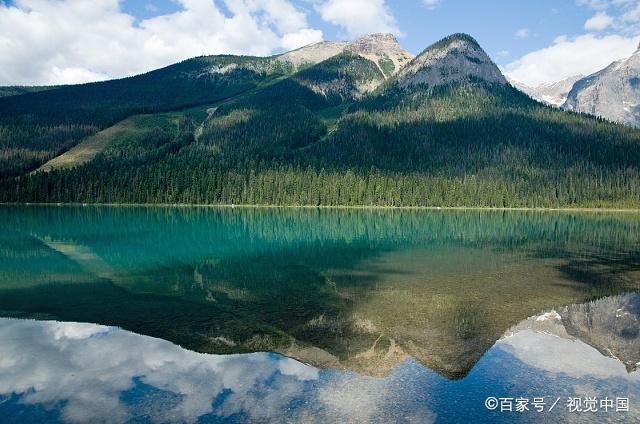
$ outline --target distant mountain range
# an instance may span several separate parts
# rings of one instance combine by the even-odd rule
[[[640,340],[634,336],[640,323],[639,299],[640,295],[636,293],[628,293],[594,300],[584,304],[575,304],[566,306],[537,315],[521,322],[505,333],[506,338],[521,331],[528,330],[547,333],[563,339],[579,340],[597,349],[600,353],[623,363],[629,373],[637,372],[640,365]]]
[[[221,55],[195,58],[132,78],[56,88],[0,98],[0,202],[36,202],[167,203],[327,205],[547,207],[640,207],[640,131],[542,105],[513,88],[477,42],[466,34],[454,34],[435,43],[414,58],[389,34],[373,34],[348,42],[322,42],[276,56],[258,57]],[[548,101],[561,99],[570,82],[547,87]],[[567,102],[585,97],[575,92],[592,76],[576,82]],[[631,59],[615,68],[628,73],[635,63]],[[631,109],[632,95],[625,95],[623,101]],[[628,79],[631,94],[636,80]]]
[[[544,84],[532,87],[514,80],[510,80],[512,85],[537,100],[571,111],[588,114],[604,118],[608,120],[640,128],[640,47],[631,57],[613,63],[604,69],[588,76],[573,76],[558,82]]]
[[[535,86],[531,86],[517,81],[513,79],[509,78],[509,82],[515,87],[537,100],[554,106],[562,106],[566,101],[569,93],[577,81],[583,78],[583,75],[576,75],[557,82],[545,83]]]
[[[631,57],[611,64],[605,69],[577,81],[568,95],[568,99],[563,106],[568,110],[601,116],[610,120],[638,127],[640,126],[640,47]]]

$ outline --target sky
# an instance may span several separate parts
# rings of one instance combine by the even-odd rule
[[[413,54],[417,54],[434,42],[452,33],[463,32],[473,36],[507,75],[521,82],[533,85],[557,81],[578,74],[588,75],[632,54],[640,42],[640,0],[210,0],[0,0],[0,85],[46,85],[80,83],[135,75],[195,56],[225,53],[255,55],[271,55],[323,40],[353,39],[365,33],[388,32],[395,34],[402,45]]]

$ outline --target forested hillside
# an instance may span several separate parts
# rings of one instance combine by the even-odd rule
[[[123,119],[135,114],[169,111],[229,98],[252,89],[265,82],[292,72],[292,66],[271,58],[262,58],[227,56],[214,56],[193,59],[139,76],[117,80],[79,85],[66,86],[54,89],[0,98],[0,178],[21,175],[36,168],[47,160],[67,150],[84,138]]]
[[[153,112],[171,109],[175,103],[204,105],[176,113],[178,124],[159,120],[152,131],[138,131],[135,136],[119,138],[89,162],[75,168],[1,179],[0,201],[51,202],[249,204],[292,205],[477,206],[510,207],[640,207],[640,131],[544,106],[509,86],[482,49],[468,36],[454,35],[430,47],[394,77],[388,79],[376,63],[347,51],[297,72],[284,66],[264,72],[231,79],[207,77],[202,83],[215,84],[215,91],[191,84],[191,97],[176,83],[173,95],[152,100],[134,99],[118,108],[116,98],[105,94],[101,104],[112,108],[110,114],[100,115],[96,106],[67,128],[88,133],[117,119],[118,110],[130,113]],[[55,91],[17,97],[7,116],[26,110],[29,100]],[[40,105],[34,123],[47,116],[46,107]],[[59,103],[74,109],[72,98]]]
[[[55,86],[0,86],[0,98],[3,97],[14,96],[29,93],[43,91],[56,88]]]

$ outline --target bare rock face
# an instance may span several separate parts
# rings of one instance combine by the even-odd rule
[[[349,42],[341,41],[324,41],[305,46],[301,48],[288,52],[278,56],[280,60],[291,64],[297,67],[319,63],[343,52]]]
[[[458,82],[465,82],[482,81],[487,83],[505,85],[507,81],[498,68],[473,38],[465,34],[454,34],[436,43],[424,51],[398,73],[398,84],[402,87],[421,85],[432,87]]]
[[[511,85],[528,95],[534,99],[553,106],[561,106],[567,99],[568,95],[575,83],[584,77],[583,75],[576,75],[556,82],[546,83],[535,86],[530,86],[512,79],[508,79]]]
[[[359,38],[351,42],[345,47],[345,51],[352,52],[370,60],[378,66],[386,79],[395,74],[414,58],[412,55],[400,46],[396,38],[391,34],[370,34]]]
[[[640,49],[627,59],[612,63],[606,68],[594,74],[588,76],[576,82],[569,94],[567,100],[563,106],[567,110],[599,116],[615,122],[622,123],[640,128]]]
[[[640,365],[640,293],[630,293],[601,299],[584,304],[568,306],[559,311],[566,330],[568,334],[594,347],[603,354],[620,360],[630,372],[636,371]]]
[[[397,72],[412,59],[411,55],[399,45],[395,37],[390,34],[373,34],[366,35],[348,43],[317,43],[286,54],[280,57],[300,65],[310,65],[315,61],[319,61],[315,65],[299,71],[293,78],[301,84],[318,94],[328,98],[346,100],[357,100],[372,92]]]
[[[635,372],[640,365],[640,293],[628,293],[620,295],[603,298],[586,303],[566,306],[535,316],[523,321],[505,333],[507,337],[524,330],[549,333],[559,337],[574,340],[579,340],[591,346],[604,355],[617,359],[624,364],[628,372]]]
[[[280,60],[298,67],[320,63],[341,53],[346,52],[355,54],[372,61],[380,70],[384,77],[388,78],[396,73],[414,57],[402,48],[395,37],[391,34],[369,34],[350,42],[342,41],[325,41],[312,44],[278,56]]]

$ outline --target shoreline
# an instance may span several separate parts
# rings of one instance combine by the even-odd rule
[[[28,203],[0,203],[0,207],[12,206],[89,207],[127,207],[150,208],[154,207],[161,208],[219,208],[232,209],[236,208],[251,209],[343,209],[366,210],[413,210],[436,211],[504,211],[527,212],[575,212],[640,214],[640,208],[607,208],[571,207],[493,207],[467,206],[372,206],[362,205],[358,206],[338,205],[271,205],[249,204],[198,204],[136,203],[45,203],[30,202]]]

